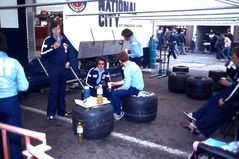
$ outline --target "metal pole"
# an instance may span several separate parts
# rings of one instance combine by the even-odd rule
[[[9,159],[8,149],[8,145],[7,138],[6,130],[2,130],[2,139],[3,149],[4,159]]]
[[[112,33],[114,41],[116,41],[114,31],[112,29]]]
[[[227,4],[235,6],[239,6],[238,4],[235,4],[235,2],[228,0],[227,1],[221,0],[214,0],[225,4]]]
[[[212,13],[198,14],[194,14],[190,13],[186,14],[176,14],[160,15],[161,14],[157,15],[138,15],[132,16],[134,15],[126,16],[109,16],[107,17],[114,18],[118,17],[122,18],[126,18],[139,17],[178,17],[178,16],[183,18],[187,17],[198,16],[210,16],[215,15],[213,16],[224,15],[238,15],[239,18],[239,12],[230,12],[228,13]],[[185,17],[182,17],[183,16]]]
[[[99,0],[77,0],[77,1],[75,0],[73,1],[59,2],[43,3],[28,4],[18,5],[4,6],[0,6],[0,10],[3,9],[10,9],[19,8],[34,7],[42,6],[57,5],[68,4],[73,3],[84,2],[88,2],[86,3],[91,2],[95,2]]]
[[[75,77],[78,81],[82,87],[83,89],[84,87],[84,86],[81,81],[76,74],[72,67],[70,67],[70,69]]]
[[[95,40],[92,29],[90,29],[90,30],[92,37],[94,44],[95,42]]]
[[[237,17],[230,17],[214,18],[176,18],[178,19],[174,18],[170,19],[171,18],[164,19],[163,17],[162,19],[158,18],[153,19],[149,17],[147,18],[136,18],[131,20],[152,20],[156,21],[154,20],[161,21],[209,21],[207,20],[214,21],[235,21],[233,22],[239,21],[239,18]]]
[[[41,66],[48,78],[49,75],[47,71],[41,61],[40,58],[37,58],[37,59]]]
[[[199,11],[203,11],[218,10],[222,10],[226,9],[224,10],[231,9],[238,9],[238,7],[219,7],[215,8],[202,8],[198,9],[178,10],[167,10],[161,11],[163,10],[157,11],[141,11],[137,12],[133,11],[125,12],[111,12],[113,13],[107,12],[102,12],[87,14],[77,14],[65,15],[68,16],[87,16],[102,15],[106,15],[123,14],[134,14],[151,13],[162,13],[179,12],[186,12]]]

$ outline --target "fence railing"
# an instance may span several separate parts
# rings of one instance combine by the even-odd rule
[[[45,151],[47,151],[51,149],[51,147],[46,144],[46,134],[44,133],[33,131],[17,127],[1,123],[0,124],[0,129],[2,132],[2,141],[3,145],[4,159],[9,159],[8,148],[7,132],[10,132],[18,134],[24,136],[25,142],[25,148],[27,149],[22,152],[27,158],[28,159],[55,159],[45,153]],[[34,139],[42,142],[41,144],[34,146],[31,143],[31,139]]]

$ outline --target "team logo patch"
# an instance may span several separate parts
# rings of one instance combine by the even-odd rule
[[[84,10],[86,6],[86,2],[78,2],[74,3],[71,3],[67,5],[69,6],[72,11],[73,9],[73,11],[78,13],[83,11]]]

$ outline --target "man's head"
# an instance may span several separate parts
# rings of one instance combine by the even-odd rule
[[[128,58],[128,53],[124,52],[126,51],[121,51],[120,53],[119,51],[118,57],[119,63],[122,64],[123,64],[128,61],[129,57]]]
[[[100,69],[98,70],[103,70],[106,66],[106,59],[105,58],[101,56],[101,58],[100,56],[97,60],[97,67]]]
[[[232,54],[232,60],[234,64],[238,67],[239,67],[239,46],[234,46],[236,47],[233,47],[231,52]]]
[[[62,24],[58,21],[52,21],[50,29],[53,35],[56,36],[60,36],[62,33]]]
[[[128,30],[127,28],[123,30],[121,34],[124,38],[124,40],[129,41],[131,36],[133,35],[133,33],[129,28]]]
[[[3,52],[7,51],[8,47],[7,42],[7,40],[5,36],[1,31],[0,33],[0,51],[5,51]]]

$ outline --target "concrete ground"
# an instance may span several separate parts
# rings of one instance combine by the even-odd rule
[[[89,159],[87,158],[96,159],[185,159],[192,150],[192,143],[198,138],[187,130],[182,128],[179,123],[185,120],[183,113],[185,111],[193,111],[200,107],[205,101],[201,100],[190,99],[184,94],[173,93],[168,91],[168,77],[160,78],[150,78],[151,75],[157,73],[157,69],[155,69],[148,71],[144,69],[145,90],[149,90],[157,94],[158,100],[158,113],[156,119],[149,123],[140,124],[131,122],[123,118],[119,121],[114,123],[114,128],[112,133],[108,136],[102,139],[96,140],[86,140],[85,138],[83,144],[77,144],[77,139],[72,130],[71,119],[61,118],[51,121],[46,120],[47,92],[40,95],[32,95],[30,94],[23,97],[21,101],[22,107],[23,123],[23,127],[32,130],[46,133],[48,145],[52,146],[52,149],[46,153],[57,159]],[[225,70],[224,64],[222,61],[215,59],[215,55],[209,54],[189,53],[186,55],[181,55],[176,59],[171,58],[170,65],[170,69],[176,65],[183,65],[189,67],[189,73],[192,75],[203,75],[207,76],[209,70]],[[67,91],[66,99],[68,110],[72,110],[72,107],[75,106],[74,99],[80,99],[81,93],[80,89]],[[224,139],[222,134],[218,131],[214,133],[212,137],[225,141],[229,141],[233,140],[233,136],[229,136]]]

